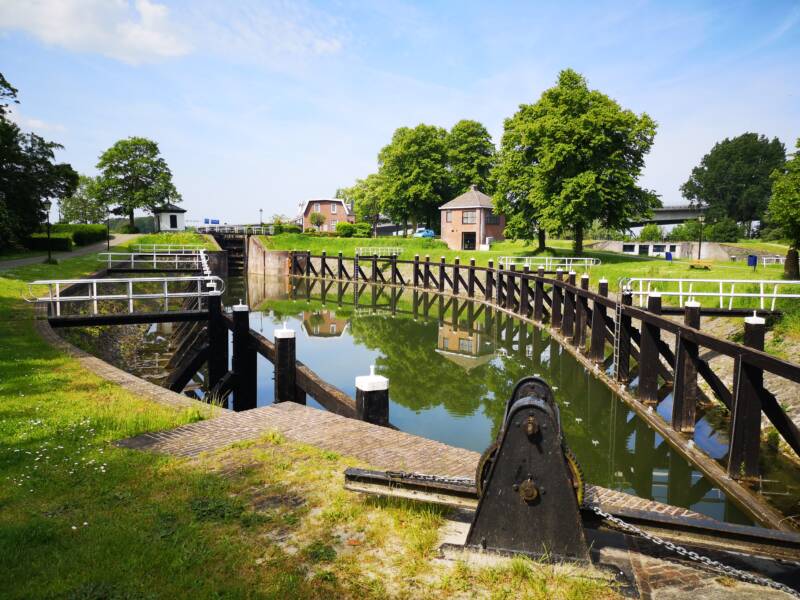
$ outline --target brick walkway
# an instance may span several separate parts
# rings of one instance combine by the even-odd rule
[[[179,456],[193,456],[203,452],[216,450],[237,442],[257,439],[270,430],[279,431],[288,439],[357,458],[377,469],[401,470],[457,477],[474,477],[479,454],[407,433],[378,426],[289,402],[237,413],[228,412],[213,419],[190,424],[168,431],[145,434],[119,442],[119,446]],[[696,512],[644,499],[621,492],[588,484],[586,491],[587,501],[600,503],[607,507],[633,508],[677,516],[703,517]]]

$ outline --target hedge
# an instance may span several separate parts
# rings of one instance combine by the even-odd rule
[[[49,243],[50,250],[59,251],[71,251],[73,248],[73,238],[71,233],[60,232],[62,233],[51,233]],[[28,240],[28,247],[33,250],[48,250],[48,237],[46,233],[33,233]]]
[[[356,230],[356,226],[352,223],[343,221],[336,223],[336,234],[341,237],[351,237],[355,234]]]
[[[55,224],[52,228],[52,232],[65,233],[71,233],[74,243],[79,246],[83,246],[106,240],[107,230],[106,225],[100,224]]]
[[[355,224],[355,230],[354,237],[372,237],[372,224],[364,222],[360,222]]]

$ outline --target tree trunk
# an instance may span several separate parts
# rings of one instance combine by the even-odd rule
[[[574,227],[574,232],[573,249],[576,255],[582,255],[583,251],[583,224],[576,224]]]
[[[792,247],[788,250],[784,267],[784,278],[792,280],[800,280],[800,267],[797,248]]]
[[[135,226],[134,212],[132,208],[129,213],[129,223],[131,228],[134,228]]]
[[[405,238],[407,237],[408,223],[408,219],[406,218],[404,218],[403,223],[403,237]]]
[[[538,238],[538,251],[543,252],[546,248],[546,231],[541,227],[539,227],[537,232]]]

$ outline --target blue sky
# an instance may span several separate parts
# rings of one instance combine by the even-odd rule
[[[681,201],[678,187],[716,140],[750,131],[778,137],[790,148],[800,135],[800,1],[740,2],[380,2],[301,2],[121,0],[0,0],[0,70],[20,91],[21,103],[14,116],[22,127],[64,144],[60,158],[91,175],[99,154],[119,138],[140,134],[158,141],[192,220],[213,216],[231,222],[256,222],[260,207],[266,217],[276,213],[295,214],[298,203],[312,197],[324,197],[375,170],[377,153],[397,127],[422,122],[448,127],[463,117],[483,121],[499,144],[504,119],[513,114],[519,104],[534,102],[565,67],[577,69],[590,83],[632,110],[648,112],[660,125],[650,156],[642,183],[658,192],[667,205]]]

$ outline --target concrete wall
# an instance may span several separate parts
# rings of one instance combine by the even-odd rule
[[[680,258],[697,259],[698,242],[644,242],[600,241],[592,244],[591,249],[596,250],[623,253],[632,256],[664,257],[667,250],[671,251],[674,258]],[[702,242],[701,260],[729,260],[730,256],[721,244],[714,242]],[[640,254],[640,249],[644,245],[647,249],[647,254]],[[664,246],[664,251],[657,252],[655,246]],[[632,247],[632,251],[622,249]]]
[[[210,268],[213,275],[224,278],[227,278],[228,274],[228,258],[227,251],[222,250],[218,251],[208,251],[207,254]]]
[[[258,236],[249,236],[247,252],[247,270],[248,274],[279,276],[284,276],[288,274],[289,251],[276,251],[265,248]]]
[[[157,213],[157,223],[158,231],[166,232],[171,231],[185,231],[185,224],[184,213]],[[174,214],[177,218],[177,224],[174,228],[170,226],[170,216]]]

